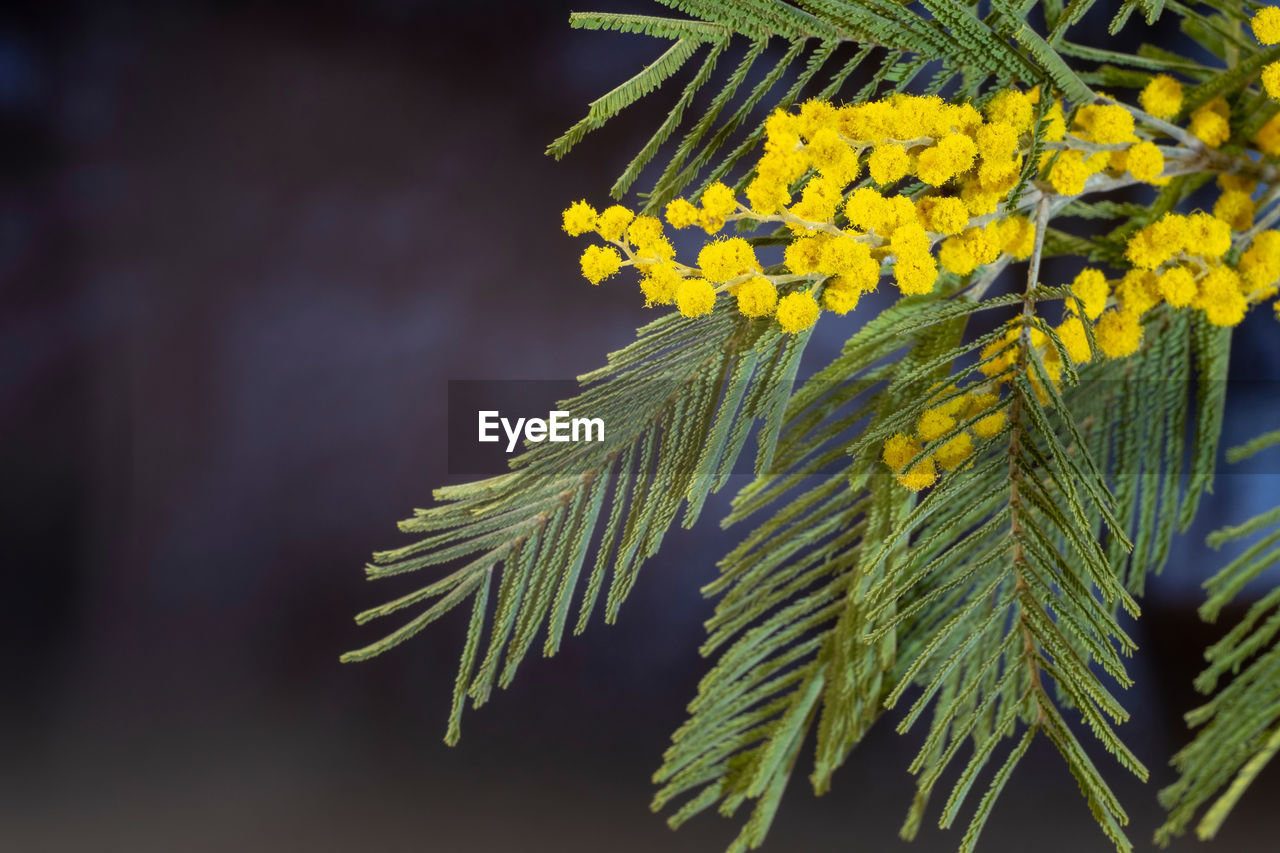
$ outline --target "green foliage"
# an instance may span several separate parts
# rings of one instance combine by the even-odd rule
[[[674,827],[712,807],[726,816],[748,811],[731,851],[760,846],[807,744],[812,744],[811,786],[822,795],[855,745],[887,713],[899,731],[927,729],[910,770],[917,782],[901,835],[915,837],[941,780],[952,780],[936,819],[945,829],[967,815],[959,849],[972,850],[1003,789],[1038,735],[1056,747],[1104,834],[1120,850],[1130,850],[1126,813],[1088,753],[1100,745],[1122,768],[1145,780],[1148,773],[1115,731],[1129,716],[1113,692],[1131,685],[1124,660],[1137,648],[1122,626],[1213,483],[1223,421],[1231,332],[1164,304],[1144,315],[1146,345],[1132,358],[1105,360],[1086,322],[1091,361],[1074,366],[1062,339],[1036,310],[1075,296],[1040,280],[1041,259],[1062,255],[1123,267],[1127,237],[1187,202],[1210,176],[1188,166],[1144,204],[1107,197],[1050,201],[1036,174],[1047,110],[1041,98],[1031,156],[1008,205],[1036,203],[1038,241],[1018,293],[995,292],[1008,258],[965,278],[945,273],[932,295],[905,297],[856,329],[832,364],[800,382],[796,372],[808,335],[782,336],[773,323],[745,320],[721,300],[713,316],[690,320],[671,314],[649,324],[560,407],[632,426],[597,444],[532,444],[502,476],[437,490],[439,504],[400,524],[421,541],[376,555],[366,570],[372,579],[464,563],[415,591],[359,615],[360,623],[404,611],[417,612],[404,626],[343,660],[361,660],[392,648],[464,602],[471,612],[445,741],[456,743],[465,700],[478,706],[507,684],[540,636],[544,655],[558,651],[576,599],[575,633],[584,630],[602,593],[610,622],[673,523],[694,524],[709,494],[724,487],[755,431],[754,478],[736,494],[726,525],[752,523],[704,591],[717,599],[701,652],[714,659],[657,771],[654,804]],[[1239,4],[1130,0],[1106,8],[1112,33],[1172,16],[1206,54],[1189,58],[1146,43],[1133,55],[1083,41],[1096,0],[790,0],[660,0],[680,16],[575,13],[571,26],[670,41],[652,63],[604,95],[547,151],[558,158],[635,102],[684,74],[681,93],[611,189],[618,198],[652,175],[644,200],[648,213],[719,180],[743,187],[752,175],[738,166],[761,146],[765,115],[812,97],[856,102],[907,90],[980,101],[1010,82],[1055,90],[1072,106],[1096,100],[1095,87],[1135,89],[1162,72],[1188,80],[1188,110],[1221,96],[1245,98],[1263,64],[1280,56],[1247,40]],[[1196,685],[1210,693],[1229,672],[1236,677],[1189,720],[1202,731],[1174,760],[1183,777],[1160,795],[1171,813],[1160,840],[1181,832],[1225,785],[1197,828],[1208,837],[1280,744],[1280,589],[1267,594],[1208,654],[1210,665]],[[1007,353],[1005,426],[921,496],[900,487],[878,458],[887,437],[912,430],[924,412],[954,399]],[[1280,556],[1279,508],[1210,538],[1213,545],[1266,533],[1209,582],[1208,620]],[[916,455],[919,462],[973,426],[982,415],[967,415]],[[1017,339],[982,330],[983,318],[1014,315]],[[1042,335],[1064,371],[1060,388],[1031,338]],[[1273,432],[1227,455],[1233,461],[1280,441]],[[1275,111],[1261,104],[1243,120],[1255,128]],[[784,230],[752,238],[761,246],[786,242]]]
[[[1189,725],[1201,729],[1194,740],[1174,757],[1173,764],[1181,772],[1178,781],[1161,791],[1160,800],[1170,809],[1169,819],[1156,836],[1162,844],[1185,831],[1206,804],[1210,804],[1195,826],[1201,840],[1213,837],[1245,791],[1280,748],[1280,592],[1280,584],[1252,603],[1239,623],[1206,651],[1207,667],[1195,681],[1197,689],[1206,694],[1218,691],[1206,704],[1185,715]],[[1252,540],[1250,545],[1204,583],[1209,596],[1199,610],[1202,618],[1213,623],[1226,605],[1238,599],[1246,586],[1280,563],[1280,505],[1239,525],[1218,530],[1208,537],[1208,544],[1216,549],[1228,544]],[[1280,442],[1280,431],[1272,431],[1228,452],[1228,458],[1236,463]],[[1231,677],[1227,686],[1217,689],[1226,676]]]

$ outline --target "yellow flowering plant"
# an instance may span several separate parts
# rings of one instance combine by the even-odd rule
[[[1085,727],[1122,768],[1145,780],[1149,772],[1115,732],[1129,717],[1111,691],[1131,685],[1124,659],[1137,648],[1122,626],[1214,478],[1232,330],[1260,311],[1280,318],[1280,6],[1128,0],[1113,5],[1113,35],[1175,17],[1198,52],[1190,57],[1148,44],[1127,52],[1089,41],[1090,0],[890,3],[879,0],[746,1],[733,3],[671,2],[692,17],[575,14],[575,27],[651,35],[672,44],[654,63],[592,104],[587,116],[550,147],[557,158],[701,53],[703,60],[665,121],[612,187],[619,200],[650,170],[657,180],[636,204],[571,202],[558,225],[585,241],[580,273],[593,286],[632,277],[656,318],[564,407],[595,412],[619,427],[604,447],[531,446],[506,475],[437,491],[441,503],[401,525],[428,538],[375,556],[373,578],[471,558],[469,563],[418,591],[360,615],[361,622],[436,600],[405,628],[345,658],[362,659],[394,646],[464,600],[473,607],[446,740],[456,742],[464,701],[482,705],[496,683],[505,686],[542,629],[546,655],[558,650],[580,576],[587,575],[575,630],[585,628],[607,576],[606,619],[610,622],[683,505],[686,526],[729,480],[753,430],[757,448],[753,478],[736,497],[727,524],[755,518],[757,525],[723,561],[704,654],[718,654],[656,776],[655,809],[674,803],[673,826],[710,807],[753,809],[731,850],[761,845],[804,742],[814,740],[813,788],[820,794],[870,725],[913,695],[898,730],[928,726],[912,770],[918,790],[901,834],[915,837],[940,777],[960,768],[938,822],[948,828],[971,803],[960,850],[972,849],[1000,793],[1036,736],[1048,738],[1075,776],[1098,824],[1118,850],[1130,850],[1125,811],[1075,732]],[[1176,760],[1183,777],[1160,795],[1171,812],[1159,840],[1182,833],[1211,801],[1196,830],[1210,837],[1280,741],[1280,659],[1272,631],[1221,649],[1234,668],[1267,647],[1251,692],[1189,714],[1202,737]],[[819,323],[846,338],[840,356],[801,382],[799,360]],[[679,142],[672,137],[723,55],[738,45],[740,61]],[[1229,566],[1213,611],[1280,553]],[[746,84],[775,39],[790,46],[757,83]]]

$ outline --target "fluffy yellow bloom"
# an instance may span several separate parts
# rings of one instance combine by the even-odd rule
[[[1237,269],[1251,292],[1261,290],[1275,284],[1280,277],[1280,231],[1268,230],[1260,233],[1254,238],[1250,246],[1242,255]]]
[[[1272,157],[1280,157],[1280,114],[1277,114],[1265,123],[1254,136],[1253,140],[1261,152]]]
[[[1057,327],[1056,331],[1072,361],[1078,364],[1089,362],[1092,358],[1092,354],[1082,320],[1075,316],[1069,316]]]
[[[621,239],[625,233],[634,216],[632,211],[622,205],[613,205],[600,213],[596,221],[596,231],[604,240],[617,241]]]
[[[988,439],[993,437],[1001,431],[1005,425],[1006,419],[1006,412],[1000,411],[987,416],[975,422],[973,428],[973,432],[980,437]]]
[[[682,279],[674,267],[666,264],[655,264],[647,267],[639,282],[646,306],[667,305],[675,302],[677,290]]]
[[[584,276],[591,284],[596,285],[619,271],[622,259],[615,249],[593,245],[588,247],[583,253],[580,260],[581,269]]]
[[[924,224],[928,229],[937,233],[950,235],[960,233],[967,225],[970,217],[967,209],[960,199],[950,196],[924,200],[919,207]]]
[[[704,279],[698,278],[688,278],[681,281],[677,288],[676,295],[676,305],[681,314],[686,317],[699,317],[710,313],[714,307],[716,295],[713,285]]]
[[[875,190],[868,187],[862,187],[851,193],[845,205],[845,214],[851,226],[858,229],[869,232],[875,230],[882,225],[887,214],[888,206],[887,200]]]
[[[1197,294],[1197,285],[1194,274],[1187,268],[1180,265],[1171,268],[1157,276],[1156,281],[1160,295],[1172,306],[1178,308],[1184,307],[1190,304]]]
[[[665,240],[661,220],[650,216],[637,216],[631,223],[626,232],[628,240],[633,244],[643,253],[648,249],[656,249]]]
[[[938,254],[938,261],[944,269],[957,275],[963,276],[971,273],[977,268],[978,264],[968,245],[962,238],[957,236],[946,239],[941,243]]]
[[[1125,153],[1124,164],[1126,169],[1137,180],[1150,183],[1156,181],[1164,170],[1164,158],[1159,148],[1153,143],[1149,141],[1143,141],[1131,146]]]
[[[816,323],[820,310],[818,303],[809,292],[794,292],[786,295],[777,304],[776,315],[779,323],[784,330],[789,333],[795,333],[810,328]]]
[[[665,209],[665,215],[668,222],[673,228],[680,229],[697,224],[699,215],[698,208],[686,199],[678,198],[669,203]]]
[[[706,244],[699,252],[698,263],[703,275],[710,281],[720,283],[749,273],[762,271],[751,245],[743,238],[731,238]]]
[[[1266,65],[1263,69],[1261,76],[1261,80],[1264,88],[1269,96],[1274,99],[1280,99],[1280,62],[1273,62]]]
[[[563,212],[563,230],[572,237],[580,236],[595,229],[597,214],[594,208],[584,200],[574,203]]]
[[[921,181],[932,186],[939,186],[971,168],[977,155],[976,146],[972,138],[962,133],[951,133],[940,139],[936,145],[920,153],[917,162],[917,174]]]
[[[1253,222],[1255,207],[1254,202],[1249,192],[1238,190],[1227,190],[1220,195],[1214,206],[1213,213],[1214,217],[1227,223],[1234,231],[1244,231],[1250,228]]]
[[[898,483],[911,491],[919,491],[933,485],[936,481],[937,475],[934,461],[932,457],[928,457],[908,471],[897,476]]]
[[[956,418],[941,409],[941,407],[925,410],[917,421],[916,433],[924,442],[931,442],[943,436],[956,425]]]
[[[863,289],[843,282],[841,278],[831,280],[823,290],[822,299],[822,308],[842,316],[856,308]]]
[[[1083,155],[1077,151],[1062,151],[1054,163],[1049,174],[1049,180],[1052,187],[1055,192],[1062,195],[1078,195],[1084,191],[1086,181],[1091,173],[1089,167],[1085,164]]]
[[[1077,296],[1076,304],[1069,307],[1091,320],[1096,320],[1105,310],[1110,288],[1105,276],[1099,269],[1086,268],[1079,273],[1072,282],[1072,291]]]
[[[787,183],[761,175],[754,180],[746,187],[745,194],[749,205],[753,211],[766,216],[775,214],[792,202]]]
[[[1021,260],[1028,258],[1034,250],[1036,235],[1035,224],[1025,216],[1015,216],[1001,221],[999,225],[1003,251],[1011,255],[1016,259]]]
[[[737,203],[731,188],[720,182],[714,182],[702,192],[701,201],[703,212],[715,218],[723,219],[733,212],[737,208]]]
[[[1135,141],[1134,129],[1135,125],[1133,115],[1122,106],[1114,104],[1088,105],[1080,108],[1077,113],[1074,124],[1078,134],[1101,144],[1112,144]]]
[[[1044,123],[1044,133],[1046,141],[1055,142],[1060,142],[1065,139],[1067,131],[1065,115],[1061,103],[1055,99],[1046,113]]]
[[[762,276],[756,276],[749,279],[738,287],[736,294],[738,309],[744,315],[750,317],[763,317],[772,314],[778,301],[776,289],[772,282]]]
[[[869,174],[877,184],[883,186],[894,183],[902,178],[907,174],[910,164],[910,158],[905,148],[899,145],[888,143],[875,146],[868,160]]]
[[[1032,99],[1027,94],[1014,90],[1007,90],[999,93],[990,100],[984,110],[988,120],[993,123],[1002,122],[1011,126],[1020,133],[1030,130],[1034,121],[1035,110]]]
[[[840,236],[826,240],[822,245],[816,266],[817,271],[825,275],[841,275],[863,264],[874,262],[868,245],[852,237]]]
[[[1135,315],[1126,312],[1109,311],[1098,321],[1095,331],[1095,336],[1099,346],[1106,356],[1116,359],[1126,357],[1136,352],[1142,343],[1143,328],[1139,318]]]
[[[1259,10],[1251,22],[1251,26],[1255,36],[1262,45],[1274,45],[1280,42],[1280,7],[1268,6]]]
[[[999,222],[994,220],[981,228],[970,228],[963,232],[962,237],[979,266],[996,261],[1001,253],[1004,241],[1004,236]]]
[[[1205,312],[1206,319],[1211,323],[1218,326],[1234,326],[1242,322],[1248,307],[1247,301],[1241,291],[1241,281],[1239,275],[1229,267],[1219,266],[1211,269],[1201,280],[1199,292],[1194,304]]]
[[[1115,295],[1125,312],[1140,315],[1159,304],[1163,297],[1158,287],[1156,274],[1144,270],[1129,270],[1116,286]]]
[[[817,268],[823,247],[828,238],[823,234],[796,238],[784,248],[784,264],[793,274],[804,275],[817,272]]]
[[[1189,130],[1207,146],[1216,149],[1228,140],[1230,136],[1229,115],[1224,99],[1218,98],[1192,112]]]
[[[1167,119],[1176,115],[1181,108],[1184,95],[1182,83],[1169,75],[1161,74],[1154,77],[1140,93],[1139,102],[1144,110],[1157,118]]]
[[[914,439],[902,434],[895,434],[885,441],[882,451],[882,459],[887,466],[895,472],[902,470],[922,449],[919,443]]]
[[[932,256],[927,252],[916,253],[912,252],[898,255],[893,270],[896,283],[904,295],[926,294],[932,292],[938,276],[937,266]]]
[[[1211,258],[1220,258],[1230,250],[1232,243],[1232,235],[1230,225],[1224,221],[1208,214],[1199,212],[1186,217],[1188,236],[1181,246],[1185,251]]]
[[[953,470],[959,466],[972,455],[974,449],[972,439],[968,432],[962,432],[940,447],[934,455],[939,466],[946,470]]]

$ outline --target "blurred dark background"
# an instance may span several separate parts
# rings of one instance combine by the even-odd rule
[[[568,4],[476,2],[154,3],[6,3],[0,18],[0,444],[4,557],[0,604],[0,851],[720,851],[737,826],[708,815],[675,833],[647,810],[651,775],[705,664],[695,653],[710,606],[698,593],[733,538],[712,523],[670,535],[612,629],[597,624],[552,661],[530,658],[511,689],[466,718],[460,747],[440,743],[464,624],[449,618],[397,652],[362,665],[338,665],[338,653],[375,639],[377,628],[356,629],[352,614],[415,586],[416,578],[367,586],[360,567],[370,551],[407,542],[392,526],[447,480],[446,381],[461,379],[564,379],[596,366],[648,317],[633,286],[590,288],[576,275],[577,242],[558,233],[558,211],[572,198],[603,200],[607,186],[663,113],[663,99],[640,105],[558,164],[541,151],[597,97],[661,49],[643,38],[569,31]],[[1204,645],[1220,632],[1195,620],[1199,581],[1220,559],[1201,548],[1204,531],[1256,509],[1280,491],[1276,474],[1222,477],[1197,526],[1147,601],[1124,735],[1154,772],[1142,787],[1100,757],[1132,815],[1132,837],[1143,850],[1160,818],[1154,792],[1172,778],[1164,763],[1187,735],[1180,716],[1197,701],[1189,686]],[[799,770],[766,848],[778,851],[953,850],[960,834],[929,831],[910,849],[895,837],[912,788],[905,767],[916,745],[882,728],[857,750],[827,797],[813,799]],[[986,851],[1109,850],[1060,760],[1041,742],[1022,766],[983,835]],[[1261,380],[1231,402],[1229,442],[1280,423],[1271,382],[1280,375],[1275,318],[1251,317],[1237,339],[1238,377]],[[1274,767],[1240,805],[1211,850],[1274,850]],[[813,363],[834,351],[848,327],[825,330],[814,345]],[[647,9],[646,3],[583,0],[586,8]]]

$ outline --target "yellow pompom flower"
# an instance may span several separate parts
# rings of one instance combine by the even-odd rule
[[[1055,99],[1045,114],[1044,125],[1044,132],[1045,140],[1051,142],[1060,142],[1065,139],[1067,131],[1065,115],[1061,103]]]
[[[932,186],[939,186],[971,168],[976,157],[977,150],[973,138],[961,133],[951,133],[939,140],[936,145],[923,151],[918,158],[916,172],[921,181]]]
[[[1163,155],[1158,147],[1150,141],[1142,141],[1132,146],[1125,152],[1124,165],[1128,172],[1137,180],[1149,183],[1156,181],[1160,177],[1165,165]]]
[[[1277,114],[1265,123],[1254,136],[1253,140],[1261,152],[1272,157],[1280,157],[1280,114]]]
[[[851,193],[845,204],[845,214],[851,226],[864,231],[877,231],[882,228],[889,211],[888,201],[879,193],[868,187],[862,187]]]
[[[1002,250],[1019,260],[1028,259],[1034,250],[1036,231],[1034,223],[1025,216],[1013,216],[1000,222],[1000,238],[1002,245]]]
[[[596,285],[619,271],[622,259],[615,249],[593,245],[584,250],[580,260],[581,269],[584,276],[591,284]]]
[[[948,471],[953,470],[958,467],[973,454],[974,449],[972,439],[968,432],[963,432],[953,438],[936,451],[934,455],[939,466]]]
[[[1003,236],[999,221],[993,221],[980,228],[969,228],[962,234],[962,238],[968,247],[976,262],[980,265],[991,263],[998,259],[1001,253],[1003,245]]]
[[[1091,173],[1090,169],[1085,163],[1083,153],[1076,151],[1064,151],[1058,156],[1049,173],[1049,181],[1054,191],[1061,195],[1077,195],[1083,192],[1087,180]]]
[[[937,475],[934,461],[932,457],[928,457],[908,471],[898,475],[897,480],[902,486],[912,491],[919,491],[933,485],[936,481]]]
[[[938,254],[938,261],[944,269],[957,275],[964,276],[970,274],[977,268],[978,264],[972,253],[968,244],[961,238],[957,236],[947,238],[941,243]]]
[[[1067,316],[1057,328],[1056,331],[1072,361],[1078,364],[1090,362],[1092,355],[1083,322],[1078,316]]]
[[[1262,45],[1274,45],[1280,42],[1280,7],[1268,6],[1259,10],[1251,22],[1251,27],[1256,38]]]
[[[843,283],[842,279],[833,279],[823,290],[822,299],[822,308],[842,316],[856,308],[863,290],[851,284]]]
[[[1115,294],[1124,312],[1140,315],[1159,304],[1163,297],[1159,290],[1155,274],[1144,270],[1129,270],[1116,286]]]
[[[1265,289],[1274,285],[1280,277],[1280,231],[1268,230],[1260,233],[1254,238],[1250,246],[1241,256],[1238,267],[1239,272],[1251,292]]]
[[[703,275],[710,281],[720,283],[754,272],[761,272],[761,267],[750,244],[744,238],[730,238],[706,244],[699,252],[698,263]]]
[[[926,227],[933,232],[948,235],[960,233],[968,224],[970,217],[967,209],[960,199],[950,196],[923,200],[919,206],[921,215]]]
[[[1006,419],[1006,412],[1000,411],[987,416],[975,422],[973,428],[973,432],[981,438],[990,439],[999,433],[1005,425]]]
[[[989,101],[984,110],[989,122],[1004,122],[1020,133],[1030,130],[1034,121],[1035,112],[1032,99],[1025,93],[1014,90],[1006,90],[997,94]]]
[[[643,254],[650,254],[647,250],[656,249],[661,252],[661,242],[665,242],[661,220],[650,216],[637,216],[631,223],[626,232],[628,240],[638,248]]]
[[[738,309],[743,315],[754,318],[767,316],[773,313],[778,301],[776,289],[772,282],[762,276],[756,276],[749,279],[738,287],[736,294]]]
[[[921,450],[920,444],[914,439],[900,433],[892,436],[886,440],[882,450],[882,461],[895,473],[903,469]]]
[[[1176,115],[1181,108],[1184,95],[1183,86],[1177,79],[1165,74],[1161,74],[1154,77],[1140,93],[1139,100],[1142,109],[1156,118],[1167,119]]]
[[[1190,304],[1197,294],[1197,286],[1194,274],[1185,267],[1178,265],[1169,269],[1157,276],[1156,282],[1160,295],[1172,306],[1176,308],[1184,307]]]
[[[665,207],[665,215],[668,222],[673,228],[682,229],[697,224],[699,216],[699,209],[685,198],[676,198]]]
[[[574,203],[563,212],[563,230],[572,237],[580,236],[595,229],[597,214],[596,210],[584,200]]]
[[[704,190],[701,197],[702,213],[711,218],[722,220],[734,212],[737,206],[737,202],[732,189],[721,182],[714,182]]]
[[[817,271],[825,275],[841,275],[852,273],[864,278],[872,266],[878,279],[879,265],[873,260],[870,249],[867,244],[848,236],[831,238],[823,244],[817,265]]]
[[[937,266],[932,256],[927,251],[900,254],[895,261],[893,270],[896,283],[903,295],[911,295],[926,294],[932,292],[938,276]]]
[[[1197,212],[1186,218],[1186,235],[1179,246],[1185,250],[1211,258],[1220,258],[1230,250],[1232,243],[1232,233],[1229,223],[1205,213]]]
[[[923,412],[917,422],[916,433],[920,439],[926,442],[931,442],[943,436],[956,425],[956,418],[944,411],[942,407],[936,407]]]
[[[1271,98],[1276,99],[1280,99],[1280,62],[1273,62],[1268,64],[1264,67],[1261,75],[1261,79],[1264,89]]]
[[[1208,147],[1216,149],[1226,142],[1230,136],[1229,116],[1223,99],[1219,98],[1193,111],[1189,128],[1190,132],[1204,143]]]
[[[677,290],[682,280],[680,275],[674,267],[666,264],[657,264],[648,266],[640,280],[639,284],[646,301],[646,306],[667,305],[675,302]]]
[[[1109,291],[1108,283],[1104,274],[1098,269],[1086,268],[1079,273],[1072,282],[1072,290],[1077,299],[1070,308],[1091,320],[1097,319],[1105,310]]]
[[[1243,320],[1249,304],[1241,291],[1241,283],[1239,275],[1229,267],[1219,266],[1213,268],[1201,279],[1199,292],[1194,304],[1205,312],[1205,317],[1211,324],[1225,327],[1238,325]]]
[[[820,312],[819,304],[809,292],[794,292],[788,294],[780,299],[777,305],[776,314],[778,321],[785,332],[792,333],[800,332],[811,327],[815,324]]]
[[[1107,357],[1115,359],[1124,358],[1136,352],[1141,344],[1144,329],[1137,315],[1118,311],[1109,311],[1100,318],[1095,329],[1095,337],[1100,348]]]
[[[1250,193],[1239,190],[1227,190],[1220,195],[1213,208],[1213,216],[1229,225],[1233,231],[1244,231],[1250,228],[1254,220],[1255,205]]]
[[[1078,110],[1075,120],[1075,125],[1082,135],[1100,144],[1116,144],[1135,140],[1134,130],[1135,126],[1132,114],[1122,106],[1113,104],[1083,106]]]
[[[596,231],[604,240],[615,241],[621,240],[634,216],[632,211],[621,205],[614,205],[601,212],[596,221]]]
[[[819,263],[824,246],[828,239],[825,235],[814,235],[795,239],[784,248],[784,263],[791,272],[798,275],[805,275],[817,272]]]
[[[883,186],[894,183],[902,178],[907,174],[910,164],[910,158],[905,148],[895,144],[880,144],[874,148],[868,160],[869,174],[877,184]]]
[[[704,279],[700,278],[688,278],[681,281],[676,292],[676,304],[679,311],[684,317],[699,317],[710,313],[714,307],[716,295],[713,285]]]

